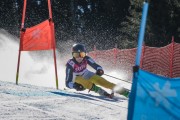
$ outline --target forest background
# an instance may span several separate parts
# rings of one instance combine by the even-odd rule
[[[116,47],[120,49],[127,49],[137,47],[137,41],[140,25],[142,12],[142,8],[144,0],[51,0],[53,13],[53,20],[55,24],[56,41],[58,50],[62,52],[67,50],[63,47],[64,43],[70,44],[68,43],[78,42],[82,43],[86,45],[88,50],[93,50],[94,44],[97,49],[110,49]],[[161,47],[170,43],[173,35],[176,42],[180,43],[180,0],[149,0],[149,8],[146,28],[145,39],[145,45],[156,47]],[[23,0],[0,0],[0,27],[6,30],[12,34],[19,37],[23,5]],[[35,25],[49,18],[48,11],[47,0],[27,0],[27,7],[26,14],[25,27],[30,27]]]

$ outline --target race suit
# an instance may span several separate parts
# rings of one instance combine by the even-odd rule
[[[72,90],[74,82],[81,84],[84,88],[89,89],[91,89],[93,85],[93,84],[102,86],[103,87],[107,88],[112,90],[114,87],[116,85],[106,80],[102,77],[97,75],[93,72],[92,72],[87,69],[87,65],[90,65],[93,69],[98,70],[103,68],[95,62],[91,57],[87,56],[85,56],[81,63],[79,63],[73,58],[68,61],[66,65],[66,87],[71,88]]]

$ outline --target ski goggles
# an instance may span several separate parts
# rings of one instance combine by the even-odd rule
[[[75,58],[82,57],[80,58],[84,58],[86,55],[86,53],[85,52],[72,52],[72,56]]]

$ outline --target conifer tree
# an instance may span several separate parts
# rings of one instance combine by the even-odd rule
[[[124,20],[121,24],[121,28],[120,26],[119,30],[120,33],[116,38],[118,42],[118,46],[122,49],[127,48],[132,48],[137,46],[137,39],[139,31],[142,11],[142,5],[144,0],[131,0],[130,2],[131,4],[129,8],[129,14]]]

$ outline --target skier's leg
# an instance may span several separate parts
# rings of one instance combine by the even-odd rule
[[[101,96],[110,97],[108,98],[113,98],[114,94],[110,94],[103,89],[99,87],[94,84],[93,83],[92,89],[91,87],[90,91],[93,91],[97,93]]]
[[[99,94],[99,95],[108,97],[112,98],[113,97],[112,94],[107,93],[106,91],[92,83],[91,81],[85,79],[81,76],[78,76],[75,78],[75,82],[80,84],[85,88],[91,90],[89,91],[93,91]]]
[[[77,76],[76,75],[75,82],[80,84],[84,86],[83,87],[87,89],[91,89],[93,85],[93,83],[96,85],[100,85],[101,86],[112,90],[114,88],[115,84],[112,83],[97,75],[92,76],[89,80],[84,79],[82,76]]]
[[[106,88],[110,89],[114,92],[120,94],[126,97],[128,97],[129,93],[129,92],[126,88],[122,87],[116,91],[117,90],[114,91],[114,88],[117,86],[115,84],[108,81],[102,77],[98,76],[99,75],[95,75],[93,76],[88,80],[90,81],[96,85],[99,85]]]
[[[91,81],[87,80],[86,80],[81,76],[76,76],[75,81],[77,83],[81,84],[84,88],[89,89],[91,89],[93,85],[93,83]]]
[[[115,84],[108,81],[102,77],[98,76],[99,75],[95,75],[93,76],[88,80],[90,81],[96,85],[99,85],[105,88],[107,88],[113,90],[113,89],[115,86]]]

